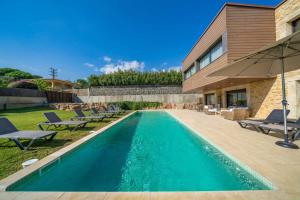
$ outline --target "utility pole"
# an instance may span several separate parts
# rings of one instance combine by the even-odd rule
[[[57,69],[56,69],[52,67],[50,69],[50,73],[49,74],[52,79],[51,84],[51,89],[54,90],[54,80],[56,79],[57,75]]]
[[[57,75],[57,69],[56,69],[52,67],[50,69],[50,75],[49,73],[50,76],[53,80],[56,79]]]

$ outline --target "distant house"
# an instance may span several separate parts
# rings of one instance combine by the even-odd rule
[[[50,87],[52,91],[71,91],[73,87],[74,84],[72,82],[63,80],[55,79],[41,79],[49,83]],[[24,88],[33,89],[37,89],[37,87],[33,82],[34,79],[24,79],[18,81],[12,82],[9,84],[11,87],[18,88]]]
[[[51,85],[51,89],[54,91],[63,91],[70,90],[72,89],[74,84],[72,82],[63,80],[55,79],[42,79],[45,81],[49,82]]]

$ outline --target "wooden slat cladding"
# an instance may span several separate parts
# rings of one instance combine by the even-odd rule
[[[192,49],[188,56],[184,59],[183,64],[183,71],[184,71],[194,63],[199,57],[201,55],[206,51],[207,51],[209,47],[215,43],[219,38],[221,38],[223,33],[226,32],[226,9],[223,9],[212,23],[210,26],[206,31],[200,38],[193,48]]]
[[[212,83],[217,82],[226,78],[227,77],[208,77],[206,76],[217,70],[221,68],[227,64],[227,54],[224,54],[212,63],[195,74],[188,79],[183,82],[183,92],[188,92],[195,89],[200,88],[206,85],[208,85]]]
[[[227,23],[228,58],[228,62],[232,61],[248,54],[262,47],[275,41],[275,16],[274,9],[264,8],[243,7],[239,6],[226,6],[227,13],[226,18]]]
[[[227,40],[227,50],[224,55],[219,58],[186,80],[183,81],[183,92],[186,92],[204,89],[207,85],[227,79],[224,77],[207,77],[207,75],[226,66],[230,62],[248,54],[262,47],[275,41],[275,13],[273,8],[267,7],[261,7],[246,5],[226,4],[208,28],[204,33],[188,55],[183,62],[183,72],[189,67],[213,44],[223,35],[227,35],[226,43]]]

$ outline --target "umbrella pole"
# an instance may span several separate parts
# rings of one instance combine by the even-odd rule
[[[281,66],[281,73],[282,91],[282,102],[283,110],[284,128],[284,141],[277,141],[276,144],[282,147],[296,149],[300,148],[295,144],[291,142],[293,141],[289,141],[288,137],[287,122],[286,108],[288,103],[287,102],[286,97],[285,80],[285,68],[284,63],[283,52],[284,48],[282,44],[281,48],[282,48]]]

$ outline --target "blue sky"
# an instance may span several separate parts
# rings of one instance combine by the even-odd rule
[[[222,0],[105,0],[17,0],[1,0],[0,7],[0,67],[13,67],[47,77],[50,66],[58,69],[58,78],[74,81],[78,78],[85,78],[92,74],[108,73],[118,69],[157,70],[176,68],[181,65],[181,62],[192,46],[214,17],[218,11],[226,1]],[[266,5],[277,5],[281,0],[237,0],[233,2]]]

